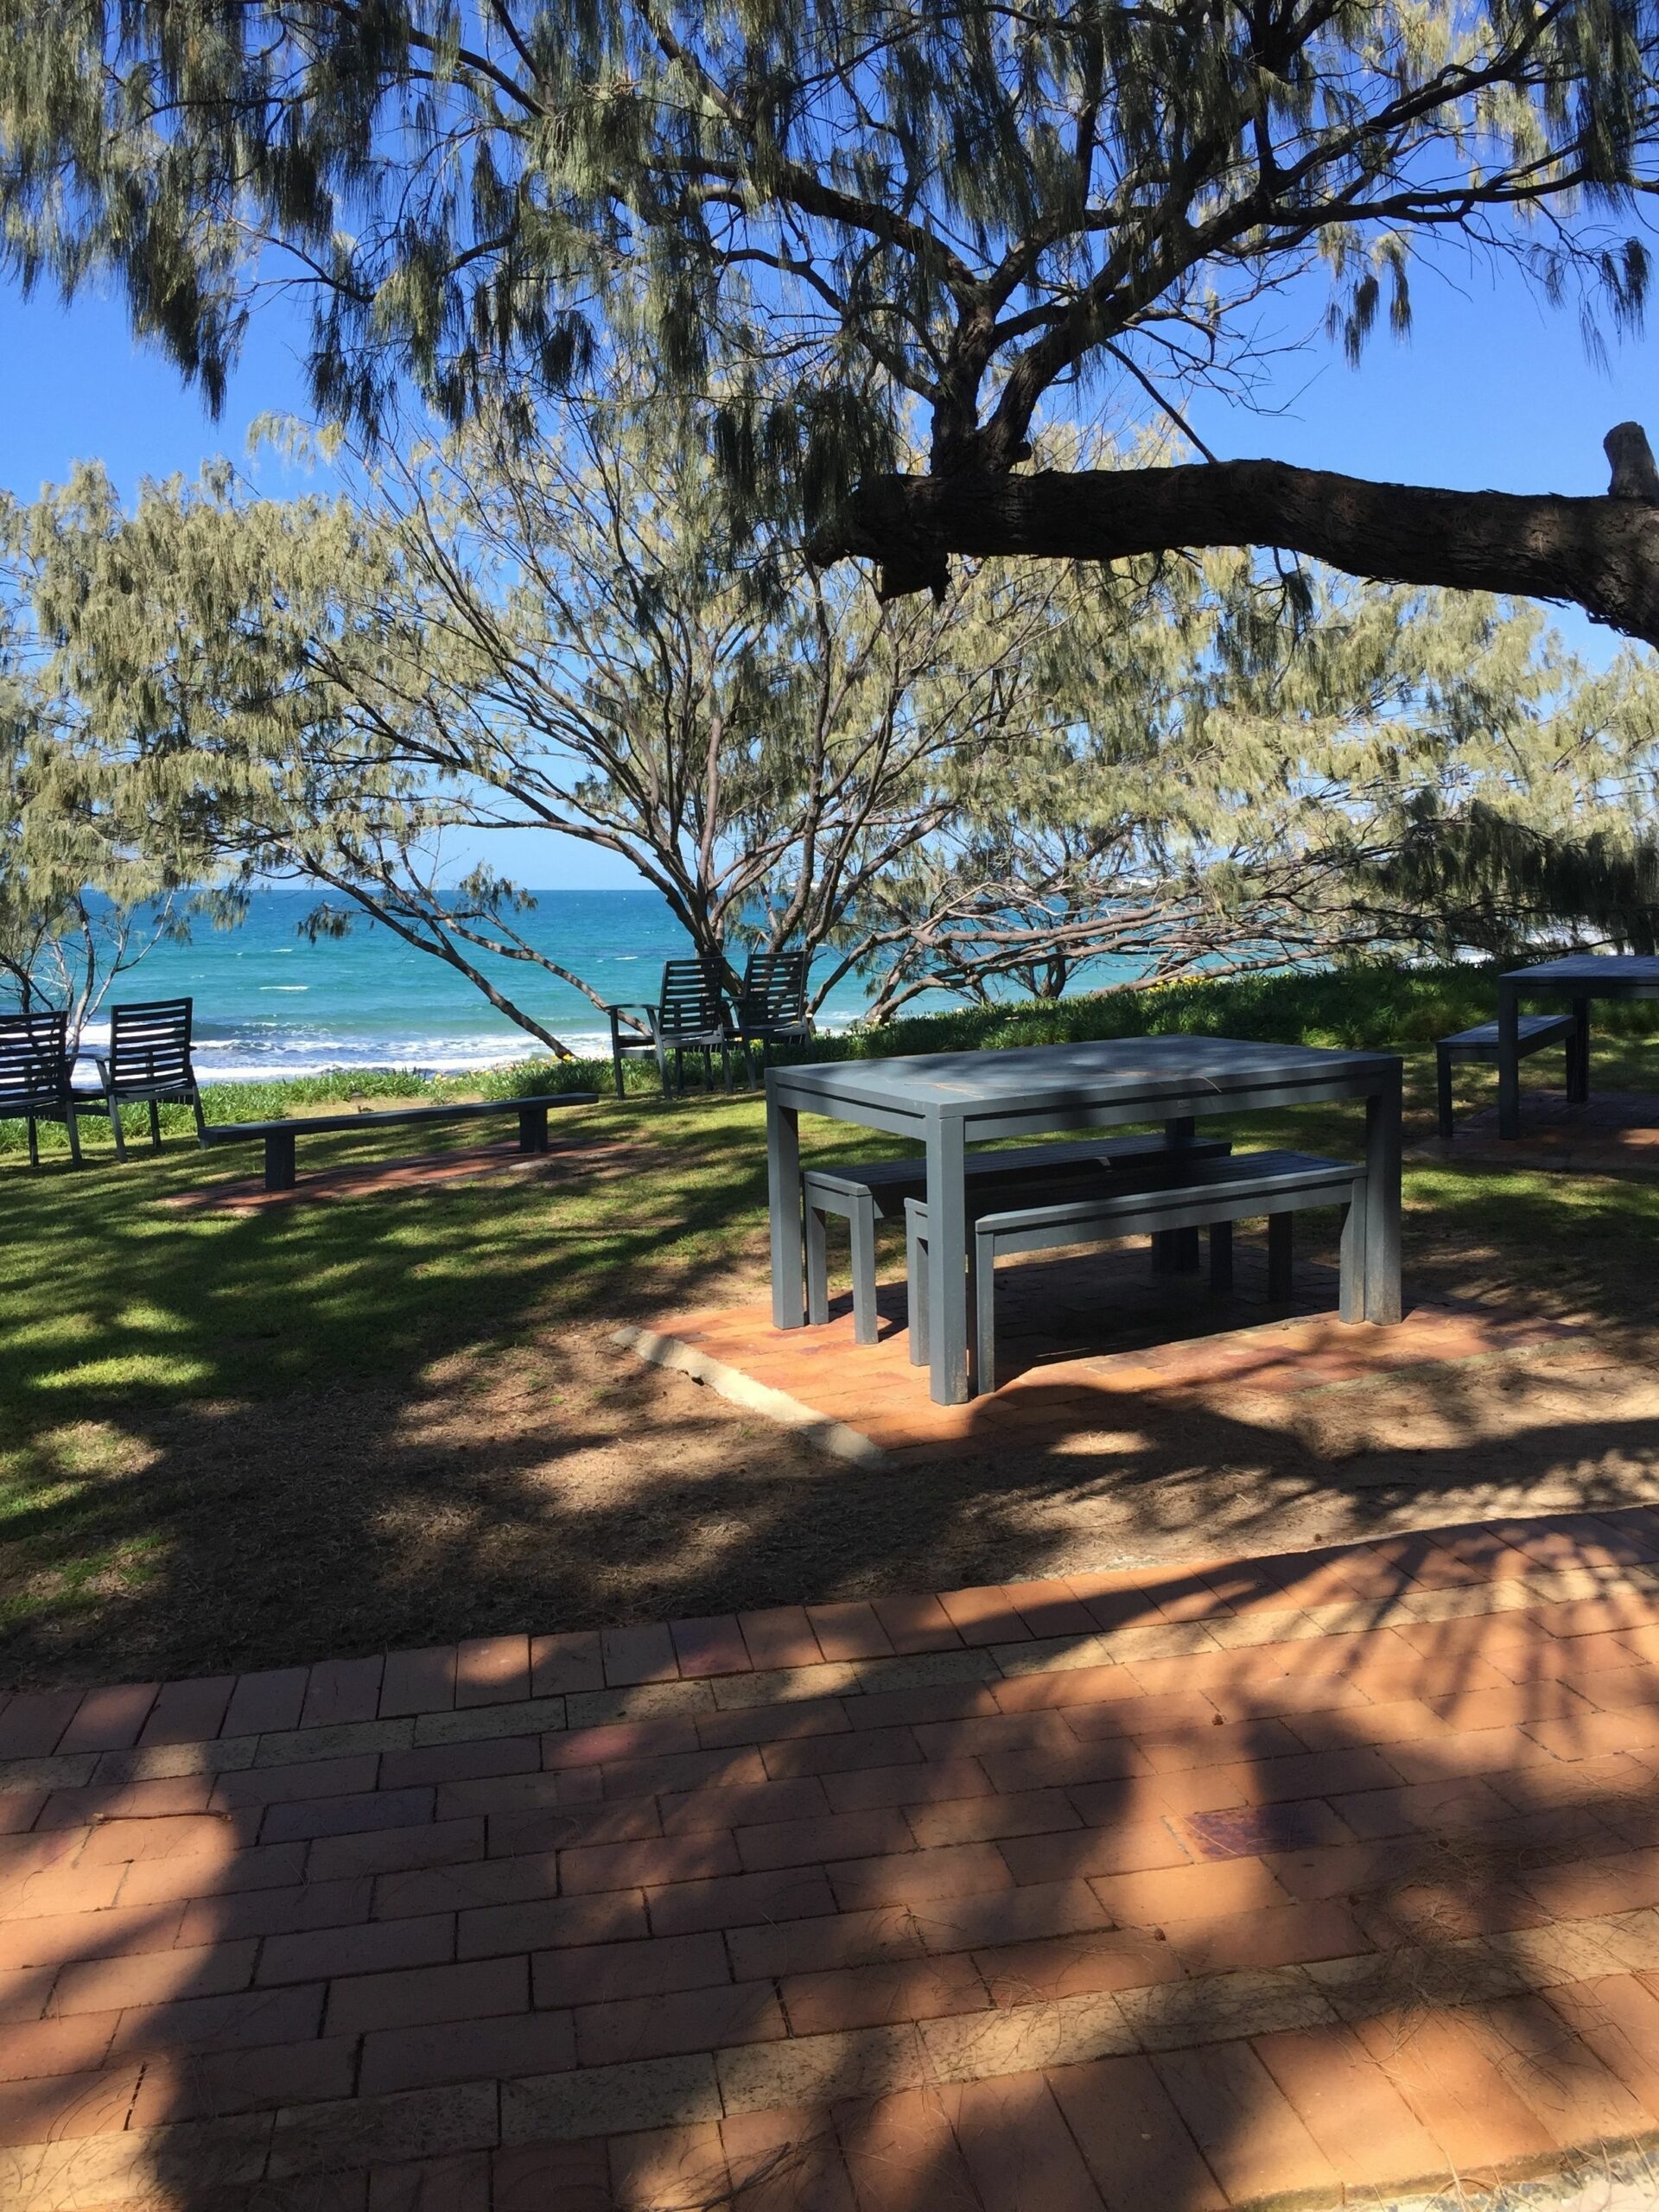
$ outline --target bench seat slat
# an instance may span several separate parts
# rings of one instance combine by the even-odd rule
[[[1517,1020],[1517,1034],[1519,1044],[1540,1046],[1570,1033],[1574,1026],[1572,1015],[1522,1015]],[[1497,1048],[1500,1034],[1499,1024],[1495,1020],[1471,1027],[1439,1040],[1440,1046],[1467,1052]]]
[[[595,1103],[595,1092],[574,1092],[404,1109],[354,1115],[339,1115],[203,1127],[200,1141],[212,1145],[263,1141],[265,1150],[264,1188],[273,1192],[294,1188],[296,1144],[300,1135],[337,1134],[369,1128],[463,1122],[491,1115],[517,1114],[519,1121],[519,1149],[528,1154],[547,1151],[547,1116],[549,1109]]]
[[[1350,1186],[1362,1169],[1313,1155],[1265,1154],[1237,1156],[1201,1164],[1179,1184],[1118,1192],[1108,1192],[1052,1205],[980,1215],[975,1227],[1012,1250],[1020,1234],[1093,1224],[1185,1207],[1202,1208],[1234,1201],[1256,1203],[1271,1198]]]
[[[818,1325],[828,1319],[828,1262],[824,1230],[826,1215],[848,1220],[851,1249],[855,1343],[878,1342],[874,1224],[899,1213],[907,1199],[925,1195],[925,1156],[915,1154],[896,1160],[807,1168],[802,1174],[809,1320]],[[984,1203],[1020,1188],[1046,1189],[1051,1196],[1097,1188],[1102,1178],[1161,1173],[1178,1154],[1185,1161],[1223,1156],[1231,1148],[1228,1139],[1192,1137],[1178,1145],[1163,1133],[971,1152],[965,1160],[965,1179],[970,1198]]]
[[[1516,1056],[1518,1061],[1557,1043],[1565,1045],[1568,1101],[1582,1103],[1588,1096],[1589,1034],[1582,1008],[1575,1014],[1519,1014],[1516,1019]],[[1440,1138],[1448,1141],[1454,1135],[1453,1066],[1458,1062],[1499,1063],[1502,1058],[1501,1024],[1496,1020],[1471,1027],[1436,1041],[1438,1127]]]

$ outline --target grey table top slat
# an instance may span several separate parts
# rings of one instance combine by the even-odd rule
[[[1503,972],[1500,981],[1540,983],[1643,984],[1659,986],[1659,956],[1594,954],[1577,954],[1540,962]]]
[[[1394,1055],[1219,1038],[1169,1035],[787,1067],[769,1071],[768,1089],[788,1103],[810,1112],[813,1097],[910,1109],[964,1108],[1064,1101],[1069,1093],[1086,1093],[1094,1099],[1157,1094],[1170,1088],[1212,1089],[1218,1097],[1269,1082],[1319,1081],[1388,1067]]]

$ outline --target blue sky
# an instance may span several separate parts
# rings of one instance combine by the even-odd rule
[[[1588,359],[1573,310],[1548,310],[1514,273],[1472,270],[1457,284],[1421,269],[1414,279],[1414,333],[1404,345],[1382,333],[1357,371],[1323,337],[1272,364],[1268,412],[1249,412],[1211,396],[1193,405],[1193,425],[1221,458],[1272,457],[1364,475],[1466,488],[1593,493],[1606,488],[1601,438],[1617,421],[1645,421],[1659,446],[1659,330],[1635,340],[1609,339],[1606,365]],[[203,459],[222,452],[244,463],[248,425],[265,410],[305,411],[304,385],[293,337],[274,319],[257,321],[217,424],[161,354],[136,346],[116,302],[86,296],[67,311],[43,296],[28,302],[0,287],[0,361],[4,361],[0,481],[24,498],[64,476],[73,460],[101,458],[126,493],[144,476],[194,471]],[[553,867],[548,837],[524,832],[490,847],[497,865],[537,885],[594,886],[635,881],[624,864],[561,842]],[[1573,645],[1589,659],[1605,660],[1618,641],[1566,610],[1555,618]],[[1313,289],[1280,310],[1284,335],[1318,325],[1320,298]],[[266,453],[254,469],[260,488],[279,494],[291,485],[278,460]]]

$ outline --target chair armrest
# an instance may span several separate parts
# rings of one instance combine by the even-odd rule
[[[658,1039],[658,1009],[646,1002],[620,1002],[607,1007],[613,1051],[620,1051],[626,1044],[656,1044]]]

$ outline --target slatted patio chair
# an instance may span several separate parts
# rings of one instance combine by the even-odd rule
[[[206,1125],[192,1060],[193,999],[186,998],[112,1007],[108,1056],[94,1056],[100,1079],[100,1092],[86,1096],[86,1103],[109,1113],[118,1156],[126,1158],[119,1109],[126,1103],[148,1103],[152,1149],[160,1150],[160,1106],[164,1103],[184,1103],[193,1107],[200,1140]]]
[[[702,1055],[706,1085],[712,1090],[712,1054],[720,1052],[726,1090],[732,1090],[730,1052],[734,1039],[730,1015],[723,993],[723,970],[719,961],[692,958],[666,962],[658,1002],[620,1002],[606,1007],[610,1020],[613,1071],[618,1098],[624,1096],[623,1064],[626,1054],[651,1052],[656,1058],[664,1096],[671,1091],[669,1054],[674,1054],[674,1089],[683,1091],[683,1056],[688,1050]],[[634,1018],[632,1030],[623,1027],[624,1017]]]
[[[0,1121],[21,1119],[26,1121],[30,1166],[40,1166],[37,1126],[40,1120],[60,1120],[66,1123],[72,1160],[79,1167],[82,1163],[76,1111],[84,1102],[72,1089],[73,1058],[67,1044],[67,1015],[62,1012],[0,1015]]]
[[[814,1024],[807,1005],[810,955],[804,950],[753,952],[749,956],[737,1002],[737,1034],[753,1081],[752,1045],[760,1043],[763,1067],[767,1065],[772,1044],[808,1040],[814,1035]]]

